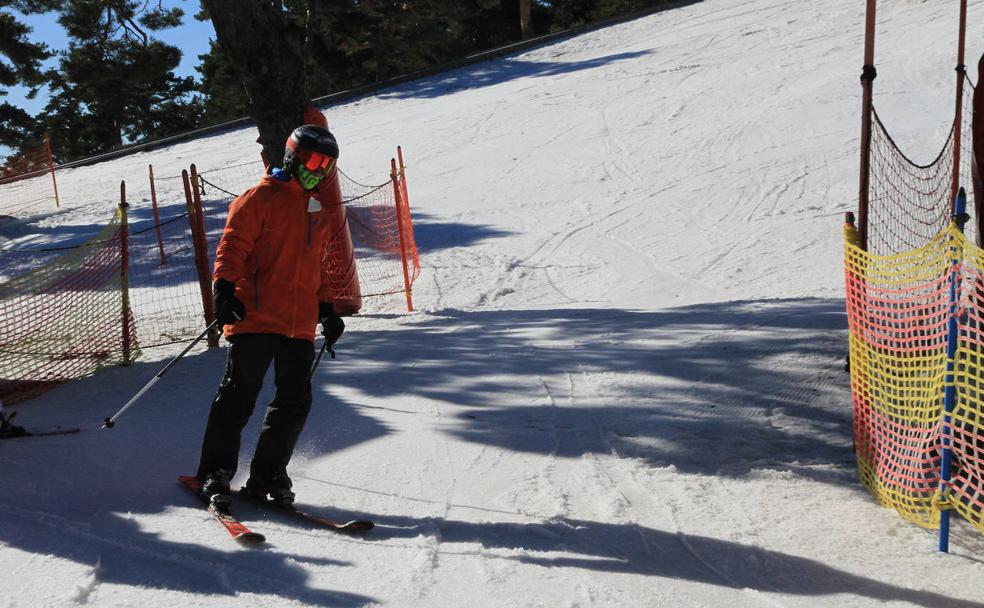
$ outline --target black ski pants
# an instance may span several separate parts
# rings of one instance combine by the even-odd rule
[[[274,362],[276,395],[268,406],[250,469],[250,477],[264,484],[277,474],[284,474],[310,410],[312,401],[310,372],[314,357],[314,346],[312,342],[276,334],[249,333],[231,336],[225,373],[212,404],[203,442],[198,474],[199,479],[203,479],[210,473],[223,468],[235,474],[238,464],[242,431],[253,412],[269,363]]]

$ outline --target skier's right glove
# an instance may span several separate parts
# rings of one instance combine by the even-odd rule
[[[245,308],[243,304],[235,295],[235,284],[229,281],[219,278],[214,284],[213,292],[214,296],[214,305],[216,318],[220,326],[229,325],[233,324],[245,318],[246,314]]]
[[[339,315],[335,313],[333,303],[329,302],[319,302],[319,320],[322,326],[322,333],[324,337],[326,345],[330,348],[340,337],[344,331],[345,327],[344,322]]]

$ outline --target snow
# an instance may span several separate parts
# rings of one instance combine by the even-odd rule
[[[410,193],[424,268],[414,292],[416,314],[372,313],[351,319],[335,360],[324,360],[315,378],[315,406],[290,468],[300,502],[327,517],[372,517],[378,527],[364,539],[335,535],[242,506],[236,512],[270,539],[265,549],[234,544],[175,480],[194,471],[211,396],[224,368],[224,350],[195,349],[109,431],[97,429],[182,347],[149,349],[138,362],[65,385],[15,409],[21,425],[83,425],[79,435],[6,441],[0,449],[0,606],[711,606],[984,606],[984,538],[968,525],[956,524],[949,556],[935,552],[935,533],[915,527],[876,503],[858,482],[851,447],[851,399],[843,362],[847,347],[842,285],[842,217],[856,205],[864,3],[835,1],[709,0],[406,85],[327,110],[348,174],[383,182],[396,143],[407,151]],[[875,104],[899,143],[917,161],[930,161],[943,142],[952,112],[958,2],[879,2]],[[15,239],[22,246],[81,237],[108,220],[122,178],[133,184],[132,201],[148,200],[141,188],[149,161],[158,175],[173,175],[189,164],[218,168],[256,159],[255,130],[245,129],[66,172],[59,185],[66,208]],[[971,1],[967,64],[984,51],[984,0]],[[262,416],[258,411],[245,432],[240,483]]]

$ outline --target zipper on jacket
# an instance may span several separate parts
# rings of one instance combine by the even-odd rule
[[[307,213],[307,244],[309,247],[312,243],[312,230],[311,213]]]

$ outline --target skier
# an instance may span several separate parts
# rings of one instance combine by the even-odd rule
[[[315,197],[320,186],[337,177],[338,143],[327,128],[305,124],[294,130],[287,141],[283,168],[271,168],[258,184],[232,202],[224,231],[218,247],[213,278],[216,316],[230,345],[225,373],[214,399],[205,431],[197,477],[202,483],[202,494],[218,507],[227,507],[231,498],[230,481],[237,470],[241,433],[252,413],[270,362],[274,363],[276,394],[267,409],[245,487],[250,496],[288,506],[293,503],[292,484],[286,469],[313,402],[310,380],[316,325],[320,322],[326,346],[332,346],[344,331],[345,324],[335,309],[326,283],[325,246],[331,235],[327,212]]]

